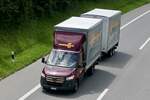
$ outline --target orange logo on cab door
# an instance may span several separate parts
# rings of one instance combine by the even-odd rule
[[[60,46],[64,46],[68,48],[71,48],[75,46],[71,43],[66,43],[68,44],[59,44]]]

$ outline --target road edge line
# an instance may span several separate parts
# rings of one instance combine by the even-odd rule
[[[42,86],[39,84],[34,87],[34,88],[29,91],[23,96],[18,99],[19,100],[24,100],[32,94]]]
[[[109,89],[106,88],[99,96],[97,99],[98,100],[102,100],[103,98],[109,90]]]

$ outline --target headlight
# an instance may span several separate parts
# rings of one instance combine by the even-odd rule
[[[73,75],[72,75],[68,77],[67,76],[66,80],[73,80],[75,76]]]
[[[42,75],[40,76],[45,77],[45,74],[43,73],[40,74]]]
[[[43,77],[45,77],[45,68],[43,68],[41,75]]]

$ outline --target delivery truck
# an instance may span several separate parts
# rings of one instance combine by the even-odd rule
[[[110,29],[111,25],[106,23],[108,22],[111,23],[111,21],[104,22],[106,21],[103,21],[109,18],[104,19],[102,18],[91,18],[87,16],[83,15],[80,17],[72,17],[56,25],[55,25],[54,29],[53,38],[53,48],[51,52],[47,58],[42,58],[42,61],[45,65],[42,71],[40,83],[44,90],[70,90],[75,92],[78,90],[80,82],[81,82],[84,77],[88,75],[89,76],[93,74],[94,72],[95,65],[100,58],[105,55],[102,53],[108,53],[112,50],[116,49],[118,45],[119,41],[119,33],[106,31],[108,29]],[[104,45],[108,48],[103,48],[103,42],[107,43]],[[111,41],[118,41],[114,43],[108,43]],[[117,31],[120,26],[120,22],[119,24],[117,29],[116,27]],[[102,40],[104,40],[103,38],[108,39],[104,41]],[[107,24],[107,27],[103,25]],[[104,35],[107,34],[104,38],[103,34]],[[113,37],[112,34],[116,34]],[[117,39],[115,40],[110,40],[112,39]]]
[[[102,54],[104,55],[113,56],[114,52],[115,54],[115,49],[116,49],[119,43],[120,31],[121,11],[116,10],[100,9],[96,8],[96,9],[90,11],[80,15],[82,16],[80,17],[93,18],[98,19],[102,19],[103,21],[103,25],[102,40]]]

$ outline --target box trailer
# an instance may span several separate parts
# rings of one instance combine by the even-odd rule
[[[112,56],[114,53],[114,51],[117,47],[119,43],[120,31],[121,14],[121,11],[115,10],[101,9],[97,9],[97,8],[95,9],[85,13],[81,14],[81,17],[89,18],[102,19],[103,23],[102,41],[102,52],[109,55],[110,56]]]
[[[49,56],[46,60],[43,57],[42,62],[46,64],[46,65],[43,69],[41,76],[41,85],[45,90],[49,89],[56,90],[70,90],[77,91],[80,82],[86,74],[91,75],[92,75],[94,70],[94,66],[97,61],[101,56],[102,38],[103,27],[102,19],[97,19],[78,17],[72,17],[54,26],[54,41],[53,48]]]

